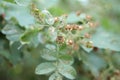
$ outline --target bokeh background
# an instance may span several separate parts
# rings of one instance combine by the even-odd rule
[[[20,26],[25,26],[30,23],[32,23],[34,22],[30,16],[27,12],[27,9],[22,8],[24,7],[29,4],[30,4],[29,0],[0,0],[0,44],[0,80],[47,80],[48,78],[48,76],[41,76],[35,75],[35,68],[40,62],[41,60],[38,49],[42,47],[41,46],[35,49],[31,49],[24,50],[24,52],[17,49],[19,44],[18,43],[11,46],[11,47],[7,44],[10,44],[8,40],[7,41],[6,36],[1,33],[2,28],[4,27],[4,23],[3,19],[6,21],[13,17],[20,23]],[[34,4],[41,10],[46,9],[50,11],[53,16],[60,16],[64,14],[72,14],[78,12],[76,11],[80,11],[80,13],[85,13],[92,16],[93,17],[95,21],[99,23],[99,27],[97,28],[101,27],[102,29],[98,34],[96,38],[97,41],[95,43],[96,46],[100,45],[100,48],[109,48],[113,50],[120,51],[120,0],[33,0]],[[115,58],[119,61],[116,66],[120,69],[120,59],[117,58],[120,57],[120,54],[117,54]],[[81,76],[82,77],[76,80],[93,80],[89,77]],[[113,44],[108,41],[112,39],[112,40],[116,38],[118,43]],[[102,43],[99,41],[105,41],[104,45],[96,44],[98,43]],[[101,36],[101,34],[106,35],[106,34],[110,36],[109,37],[103,36]],[[76,19],[73,15],[73,21]],[[89,76],[89,74],[85,74],[87,75]],[[102,32],[106,31],[105,32],[105,33]]]

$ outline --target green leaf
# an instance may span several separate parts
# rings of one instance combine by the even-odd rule
[[[10,59],[11,55],[10,55],[9,51],[3,49],[1,50],[0,48],[0,56],[2,56],[6,58],[6,59]]]
[[[10,51],[11,59],[10,59],[13,65],[14,63],[16,65],[17,64],[21,61],[22,57],[21,55],[23,54],[21,50],[17,48],[21,45],[20,42],[15,42],[11,44],[10,47]]]
[[[76,75],[77,75],[75,69],[71,66],[69,65],[59,64],[58,69],[59,73],[66,77],[66,78],[71,79],[75,79]]]
[[[60,7],[56,6],[54,7],[52,7],[48,10],[50,11],[52,15],[57,16],[61,16],[61,15],[66,13],[67,12]]]
[[[104,28],[98,28],[95,34],[93,35],[91,40],[93,41],[93,45],[99,48],[106,49],[108,49],[116,51],[120,51],[120,39],[119,35],[117,35],[107,32],[104,30],[102,29]]]
[[[6,14],[4,15],[6,15],[5,18],[7,20],[9,20],[13,17],[17,20],[20,25],[23,26],[28,27],[30,25],[35,23],[35,19],[34,18],[30,13],[30,11],[28,7],[20,6],[17,5],[12,3],[5,2],[3,3],[5,6],[4,5],[5,9],[4,9]]]
[[[54,64],[50,62],[44,62],[46,63],[42,63],[37,66],[35,70],[35,74],[41,75],[44,74],[48,74],[54,71],[56,68]]]
[[[63,54],[59,56],[59,60],[60,62],[65,64],[67,65],[71,65],[75,62],[74,61],[73,57],[67,54]]]
[[[36,48],[38,46],[39,42],[38,36],[39,30],[37,29],[28,29],[21,37],[21,42],[24,44],[31,44],[35,46]]]
[[[20,6],[28,6],[30,4],[31,0],[13,0]]]
[[[7,39],[11,41],[18,41],[19,40],[21,35],[22,35],[23,31],[20,27],[13,24],[8,24],[2,29],[2,33],[6,35]]]
[[[14,0],[2,0],[4,1],[12,3],[14,3]]]
[[[52,6],[57,4],[59,0],[50,0],[52,1],[46,0],[36,0],[36,2],[37,6],[41,9],[47,9],[51,7],[52,7]]]
[[[112,54],[112,60],[111,60],[113,64],[113,65],[119,69],[120,69],[120,53],[114,53],[116,54]]]
[[[67,19],[67,23],[76,23],[80,21],[83,21],[85,18],[86,14],[82,14],[79,16],[76,15],[76,13],[72,13],[70,14],[69,14]]]
[[[55,45],[49,44],[47,44],[45,45],[46,49],[42,49],[44,50],[40,52],[42,52],[41,55],[42,58],[49,61],[53,61],[57,60],[57,53]]]
[[[42,52],[41,56],[44,60],[45,59],[49,61],[52,61],[57,60],[57,54],[56,56],[57,52],[54,50],[44,49]]]
[[[42,10],[42,14],[44,14],[46,23],[50,25],[53,25],[54,23],[54,19],[50,12],[46,10]]]
[[[3,0],[0,0],[1,3]]]
[[[2,6],[0,4],[0,14],[3,14],[4,12],[4,10]]]
[[[90,70],[95,77],[98,77],[99,75],[99,71],[107,66],[106,64],[107,64],[102,58],[92,53],[89,54],[85,55],[87,54],[83,54],[81,55],[83,62],[87,68],[88,69]]]
[[[49,78],[49,80],[63,80],[61,75],[59,73],[56,73],[52,74]]]

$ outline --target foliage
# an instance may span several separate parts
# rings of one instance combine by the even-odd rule
[[[88,3],[82,5],[82,1],[78,0],[72,1],[74,0],[51,0],[51,2],[48,0],[0,0],[0,57],[0,80],[7,80],[7,78],[11,80],[35,80],[64,80],[94,80],[92,79],[99,80],[120,80],[120,42],[119,33],[117,30],[119,24],[115,24],[117,21],[109,20],[108,16],[102,17],[99,15],[103,10],[96,10],[96,14],[90,11],[94,11],[91,7],[96,5],[89,4],[90,7],[86,6]],[[118,15],[116,11],[110,14],[108,8],[111,5],[106,5],[107,10],[106,13],[113,16]],[[97,5],[105,4],[104,0],[100,0],[102,1]],[[85,13],[79,11],[79,5]],[[109,4],[113,4],[112,0],[110,0]],[[95,3],[97,1],[91,0],[91,2]],[[115,29],[109,26],[116,26]],[[102,26],[97,23],[101,22]],[[72,9],[70,5],[74,5]],[[110,24],[112,22],[116,25]],[[110,29],[112,31],[106,31]],[[89,13],[92,15],[85,14]],[[74,11],[75,12],[71,12],[71,10]],[[116,31],[117,33],[112,33]],[[117,1],[114,3],[117,4]],[[105,6],[101,7],[104,8]],[[83,10],[89,10],[88,11]],[[114,11],[115,7],[113,10]]]

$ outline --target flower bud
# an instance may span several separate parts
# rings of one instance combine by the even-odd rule
[[[73,45],[73,40],[69,39],[71,40],[68,40],[66,41],[67,45]]]
[[[84,37],[87,38],[91,38],[90,34],[89,33],[85,33]]]
[[[92,16],[88,15],[86,17],[87,20],[91,20],[92,18]]]
[[[59,20],[58,16],[57,18],[56,16],[54,19],[55,22],[58,22]]]
[[[83,30],[83,26],[79,26],[79,30]]]

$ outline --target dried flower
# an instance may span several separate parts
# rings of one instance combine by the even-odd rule
[[[63,36],[57,36],[56,42],[60,43],[64,43],[65,40]]]

